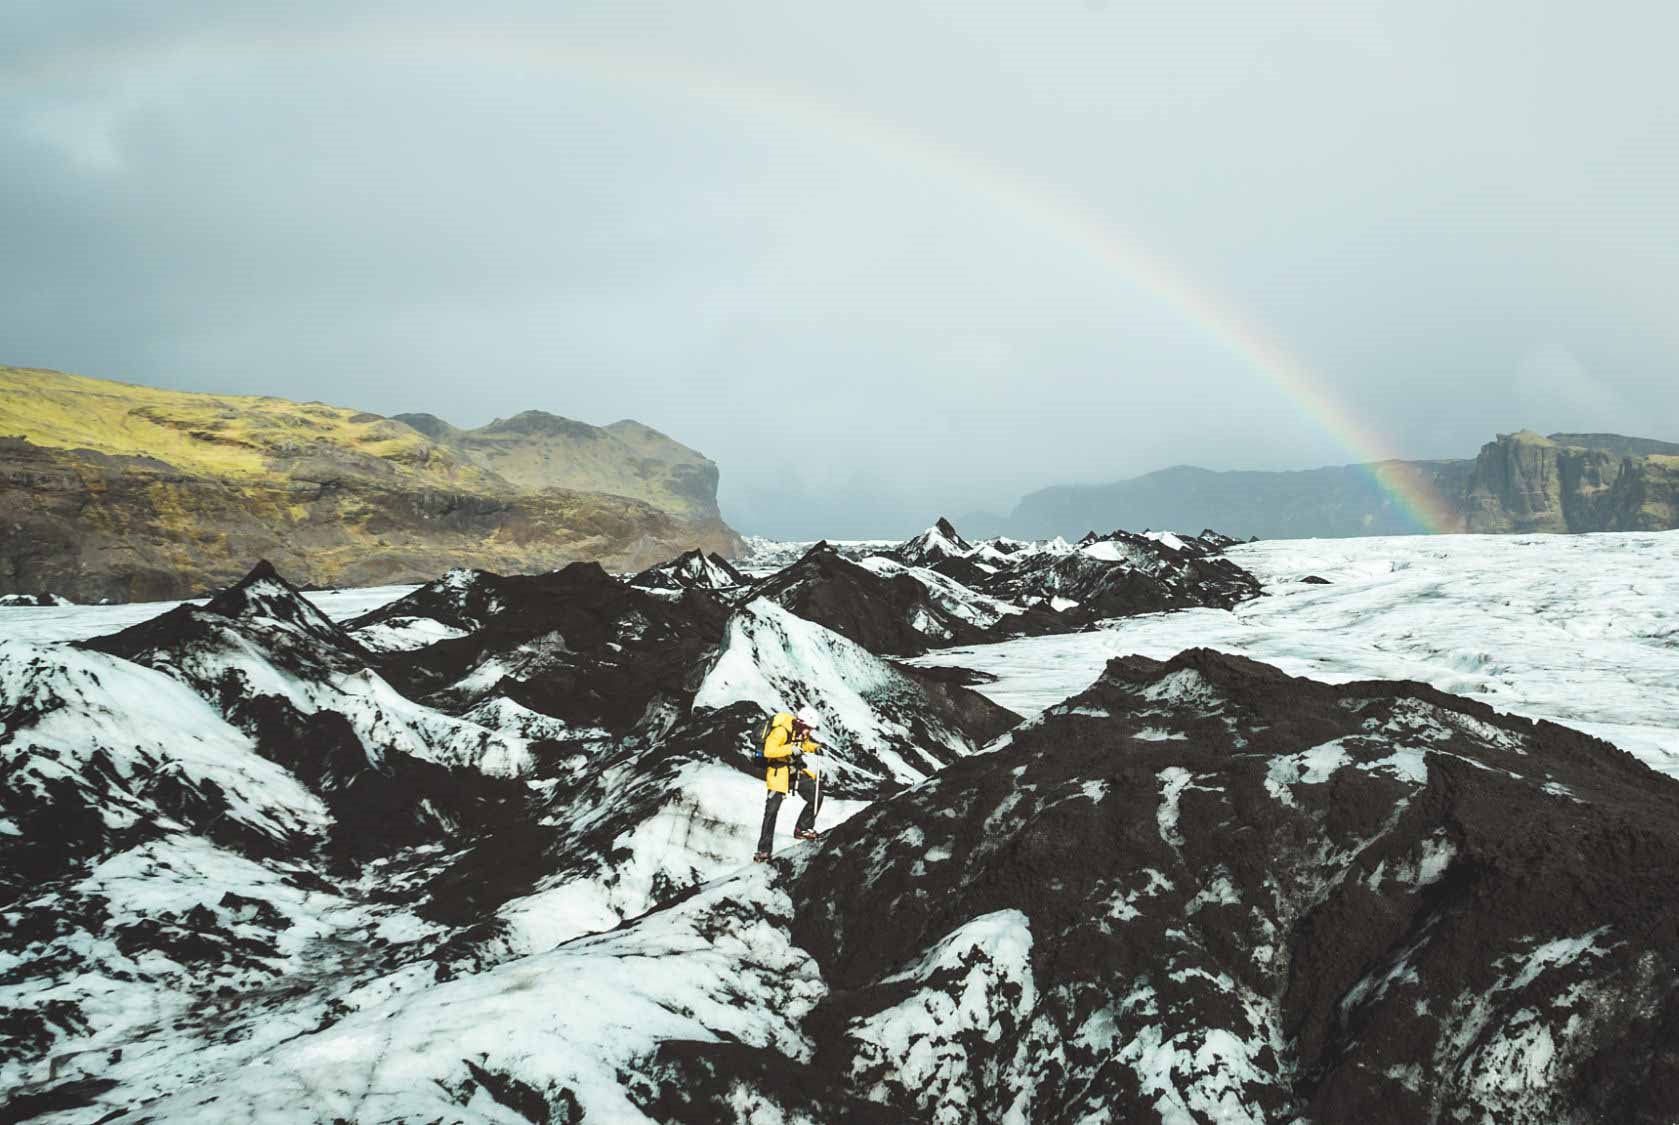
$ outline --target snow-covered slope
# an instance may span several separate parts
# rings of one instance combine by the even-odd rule
[[[468,568],[455,568],[434,581],[409,590],[399,598],[387,601],[350,620],[345,627],[355,635],[383,626],[400,630],[413,628],[413,622],[431,622],[433,627],[457,636],[479,629],[507,611],[510,599],[506,587],[510,580],[494,573]]]
[[[941,517],[933,526],[900,545],[889,556],[908,566],[927,566],[950,559],[966,558],[974,553],[975,547],[961,536],[949,521]]]
[[[1679,1074],[1664,1062],[1673,1036],[1656,1015],[1679,1006],[1679,958],[1665,936],[1679,919],[1669,873],[1679,858],[1679,787],[1607,746],[1558,727],[1535,726],[1415,684],[1361,683],[1336,687],[1289,679],[1264,666],[1196,649],[1164,665],[1139,658],[1114,663],[1092,689],[1017,730],[997,752],[968,759],[844,824],[799,870],[800,889],[793,936],[814,955],[832,992],[807,1021],[827,1066],[847,1076],[850,1090],[925,1120],[1138,1120],[1198,1122],[1490,1120],[1539,1123],[1615,1116],[1661,1120],[1679,1100]]]
[[[751,581],[727,561],[715,553],[707,554],[695,549],[659,566],[645,570],[631,579],[630,584],[644,589],[676,591],[691,589],[719,591],[732,590],[746,585]]]
[[[532,762],[529,742],[424,707],[403,696],[370,667],[371,654],[263,563],[242,582],[201,607],[182,606],[158,618],[85,645],[154,668],[182,681],[229,714],[263,696],[284,700],[296,713],[334,712],[346,718],[359,737],[371,767],[379,768],[390,750],[445,766],[471,766],[492,775],[511,776],[529,772]]]
[[[979,628],[990,629],[1007,617],[1024,614],[1025,610],[1020,606],[988,596],[940,572],[921,566],[909,566],[884,556],[870,556],[858,564],[875,574],[888,578],[906,574],[924,586],[934,603],[947,612]]]
[[[180,601],[134,602],[103,605],[67,605],[16,612],[14,607],[0,606],[0,636],[40,643],[51,643],[82,640],[110,634],[151,619],[182,605],[203,606],[209,598]],[[307,595],[311,602],[332,620],[340,622],[353,619],[398,599],[413,591],[414,586],[387,586],[339,590],[309,591]]]
[[[1679,966],[1665,937],[1679,921],[1668,883],[1679,854],[1679,788],[1605,746],[1557,727],[1537,727],[1413,684],[1314,684],[1201,650],[1164,665],[1134,658],[1007,740],[851,817],[820,842],[729,873],[615,929],[524,952],[507,942],[476,960],[461,942],[495,945],[485,927],[463,931],[430,961],[336,966],[353,987],[314,986],[333,1000],[215,1040],[192,1018],[147,1050],[85,1052],[66,1062],[63,1077],[100,1076],[64,1095],[87,1108],[45,1118],[60,1123],[126,1109],[150,1120],[718,1121],[906,1122],[1143,1120],[1185,1122],[1494,1120],[1529,1124],[1622,1117],[1659,1121],[1679,1096],[1679,1078],[1666,1063]],[[540,893],[500,907],[501,928],[531,938],[566,907]]]
[[[144,1108],[150,1120],[218,1125],[231,1121],[302,1122],[322,1121],[633,1122],[670,1119],[658,1106],[662,1097],[686,1092],[662,1074],[661,1044],[693,1044],[757,1055],[797,1070],[811,1062],[812,1050],[800,1023],[824,990],[818,968],[786,935],[793,904],[765,867],[717,883],[674,909],[644,918],[632,927],[583,939],[479,973],[370,1003],[262,1052],[225,1052],[253,1058],[254,1068],[217,1067],[198,1082]],[[760,1090],[742,1083],[732,1098],[679,1120],[790,1120],[776,1109],[781,1081]]]
[[[1194,606],[1229,606],[1259,595],[1258,580],[1222,555],[1222,543],[1203,538],[1182,538],[1166,533],[1137,536],[1119,531],[1074,548],[1061,543],[1031,544],[1008,540],[971,545],[943,520],[924,534],[891,549],[853,562],[829,545],[820,543],[793,563],[755,583],[748,597],[768,597],[794,612],[844,634],[878,654],[911,655],[933,648],[973,644],[1008,636],[1052,634],[1075,630],[1109,617]]]
[[[766,712],[812,708],[823,718],[819,736],[832,750],[823,766],[833,771],[834,792],[871,796],[920,781],[960,755],[973,753],[984,741],[1011,725],[1014,716],[1000,710],[977,723],[962,721],[946,701],[853,641],[793,614],[764,598],[743,605],[729,621],[725,642],[694,697],[695,708],[719,708],[740,702],[755,703]]]
[[[980,590],[1018,602],[1049,602],[1062,610],[1076,609],[1080,622],[1200,606],[1230,607],[1259,595],[1260,583],[1212,542],[1165,533],[1137,535],[1117,530],[1104,537],[1091,536],[1070,551],[1044,550],[1017,553],[1002,567],[978,583]]]
[[[49,873],[79,856],[94,855],[117,840],[148,837],[201,819],[214,822],[223,838],[237,838],[255,848],[284,852],[309,847],[309,837],[323,834],[328,816],[322,802],[284,769],[258,755],[255,744],[187,686],[162,673],[102,653],[0,640],[0,747],[5,765],[0,777],[0,838],[7,840],[4,868],[18,876]]]
[[[935,591],[892,560],[855,562],[845,559],[825,544],[819,544],[794,563],[754,584],[745,599],[768,599],[805,618],[818,623],[882,655],[908,655],[934,647],[983,639],[987,633],[972,619],[992,600],[971,594],[952,598],[945,590]]]
[[[468,927],[438,959],[453,971],[470,971],[554,947],[579,936],[609,929],[737,869],[754,850],[763,812],[763,773],[749,768],[749,749],[767,713],[753,704],[738,704],[685,719],[656,739],[600,744],[536,786],[529,821],[523,828],[513,825],[446,865],[432,885],[439,901],[453,904],[430,912]],[[868,802],[843,795],[871,788],[854,775],[846,786],[827,785],[818,824],[826,830],[859,811]],[[784,806],[777,839],[789,843],[799,802]],[[883,768],[873,765],[874,787],[890,786]]]
[[[865,557],[889,552],[898,546],[898,541],[889,539],[861,540],[784,541],[749,535],[745,540],[746,550],[736,561],[737,569],[753,579],[766,577],[790,565],[819,545],[825,544],[843,557],[855,561]]]
[[[212,703],[188,679],[104,652],[0,640],[0,972],[0,1089],[15,1093],[3,1110],[12,1121],[77,1106],[120,1079],[106,1074],[126,1057],[135,1077],[124,1096],[140,1101],[177,1086],[183,1059],[193,1068],[225,1065],[317,1024],[365,978],[390,971],[396,943],[417,943],[411,957],[424,957],[437,929],[394,900],[401,880],[361,875],[417,844],[417,855],[499,816],[515,784],[409,757],[389,728],[376,731],[377,764],[345,716],[329,709],[301,715],[283,697],[229,695]],[[302,644],[313,622],[264,597],[270,626],[303,630],[292,638]]]
[[[619,734],[666,725],[686,708],[697,680],[693,669],[715,651],[729,607],[709,591],[684,590],[671,597],[625,584],[593,564],[574,564],[551,574],[503,577],[479,572],[456,572],[353,624],[358,632],[417,614],[463,632],[418,649],[385,652],[379,662],[380,671],[405,694],[446,712],[464,713],[495,697],[506,697],[525,708],[580,728],[603,728]]]
[[[733,609],[705,590],[654,596],[592,568],[525,579],[451,578],[350,633],[310,605],[371,595],[302,595],[272,576],[89,649],[17,640],[10,626],[46,614],[77,637],[118,607],[0,610],[0,808],[0,1121],[359,1120],[716,1122],[1673,1120],[1679,1092],[1674,1068],[1677,787],[1603,745],[1414,684],[1342,680],[1417,669],[1497,703],[1531,698],[1672,738],[1678,536],[1253,544],[1229,550],[1270,592],[1236,607],[1132,617],[1090,632],[944,652],[918,662],[982,668],[1000,679],[904,667],[768,600]],[[828,754],[820,842],[789,839],[798,801],[786,802],[771,864],[749,864],[765,787],[747,759],[767,709],[820,708]],[[1113,536],[1053,551],[983,544],[935,569],[869,562],[857,598],[890,575],[947,612],[987,605],[958,574],[1002,574],[1029,559],[1131,550]],[[518,777],[426,759],[407,739],[446,719],[526,747]],[[1202,638],[1277,650],[1277,661],[1335,686],[1192,648]],[[368,723],[346,681],[378,679],[404,722]],[[1219,557],[1163,535],[1140,536],[1149,559]],[[1013,723],[965,683],[1034,712]],[[1128,646],[1172,659],[1107,663]],[[423,620],[452,632],[439,641],[408,632]]]

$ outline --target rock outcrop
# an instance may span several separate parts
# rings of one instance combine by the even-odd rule
[[[751,598],[764,598],[846,637],[877,654],[914,655],[942,645],[980,642],[988,636],[975,623],[941,604],[923,584],[901,571],[883,574],[842,557],[825,542],[815,545],[801,559],[752,586]]]
[[[366,585],[422,581],[454,566],[525,572],[555,569],[573,561],[597,561],[620,571],[635,571],[692,547],[734,556],[741,543],[716,512],[714,464],[640,424],[625,421],[603,429],[533,412],[474,431],[459,431],[425,415],[398,420],[317,403],[167,391],[52,372],[0,367],[0,574],[0,593],[63,594],[80,601],[154,599],[202,594],[235,581],[257,558],[268,558],[304,585]]]
[[[698,684],[697,667],[721,642],[729,608],[705,591],[685,591],[675,598],[662,597],[614,578],[594,563],[575,563],[551,574],[506,576],[459,570],[349,624],[354,636],[394,629],[436,638],[420,645],[387,644],[379,665],[384,675],[409,696],[450,713],[464,712],[500,699],[584,731],[660,730],[687,707]]]
[[[656,567],[649,568],[631,579],[631,585],[650,590],[661,590],[671,594],[690,589],[703,589],[717,591],[737,589],[749,584],[750,580],[727,561],[715,553],[705,554],[696,549]]]

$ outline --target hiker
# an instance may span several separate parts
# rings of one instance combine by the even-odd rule
[[[766,772],[767,795],[762,827],[754,862],[763,862],[769,858],[774,833],[781,804],[796,782],[798,795],[806,802],[796,822],[794,835],[799,839],[814,840],[817,836],[814,825],[820,802],[820,789],[814,772],[803,766],[802,754],[821,752],[821,744],[812,737],[820,718],[808,706],[795,713],[777,713],[770,723],[761,753],[767,761]]]

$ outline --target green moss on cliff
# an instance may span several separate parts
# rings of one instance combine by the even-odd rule
[[[521,486],[400,422],[340,407],[270,398],[165,391],[46,371],[0,367],[0,521],[15,530],[0,545],[0,592],[58,592],[81,599],[162,597],[197,593],[236,579],[258,558],[269,558],[310,584],[339,585],[426,580],[453,566],[467,565],[507,572],[548,570],[582,559],[633,571],[696,546],[733,555],[740,540],[718,518],[695,518],[689,505],[664,508],[641,499],[595,491]],[[632,458],[624,474],[649,474],[644,458]],[[546,450],[550,462],[564,462],[558,447]],[[581,475],[607,474],[604,461]]]

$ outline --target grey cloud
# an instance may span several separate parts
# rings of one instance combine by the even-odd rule
[[[468,426],[534,406],[599,422],[635,416],[705,451],[723,465],[725,510],[747,530],[783,534],[896,534],[943,511],[1006,510],[1016,495],[1049,482],[1113,479],[1173,463],[1286,469],[1358,456],[1203,317],[1183,314],[1102,247],[1110,236],[1131,240],[1272,336],[1396,453],[1461,455],[1504,428],[1619,430],[1669,438],[1679,399],[1670,301],[1679,248],[1672,238],[1674,96],[1664,55],[1679,22],[1668,5],[1399,4],[769,4],[506,4],[469,17],[456,5],[61,4],[13,5],[0,42],[0,359],[168,385],[331,399],[386,412],[427,409]]]

